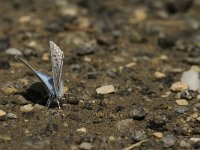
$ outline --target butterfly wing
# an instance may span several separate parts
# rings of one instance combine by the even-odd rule
[[[63,87],[61,77],[62,73],[62,69],[64,56],[63,51],[61,51],[61,49],[53,42],[51,41],[49,42],[50,44],[51,57],[52,65],[53,80],[55,92],[57,97],[61,98],[63,94]]]
[[[44,85],[46,89],[48,94],[49,94],[49,96],[53,94],[55,94],[54,91],[54,89],[53,78],[39,71],[37,71],[30,66],[27,61],[26,61],[22,58],[18,56],[15,57],[18,59],[24,64],[32,70],[33,72],[40,80]]]

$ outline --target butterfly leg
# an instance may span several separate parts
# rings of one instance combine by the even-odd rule
[[[61,109],[60,104],[60,103],[57,99],[57,103],[60,110]]]
[[[50,104],[50,100],[48,99],[46,106],[47,110],[49,108]]]

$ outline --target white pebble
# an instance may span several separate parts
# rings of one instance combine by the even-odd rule
[[[12,113],[8,113],[6,116],[7,118],[12,119],[17,119],[17,115]]]
[[[194,137],[189,139],[191,140],[190,141],[194,142],[195,143],[199,141],[200,141],[200,138],[196,137],[198,138]]]
[[[22,55],[22,52],[19,50],[15,48],[10,48],[6,50],[5,53],[9,55],[14,55],[12,56],[18,55],[18,56]]]
[[[41,105],[37,104],[35,104],[33,108],[34,110],[35,111],[44,109],[45,107]]]
[[[105,85],[107,86],[103,86],[96,89],[97,94],[107,94],[112,93],[116,90],[115,89],[113,85]]]
[[[162,137],[163,139],[163,133],[161,132],[154,132],[153,135],[154,136],[157,138],[161,139]]]
[[[189,69],[191,70],[184,72],[181,78],[181,82],[188,84],[189,89],[195,91],[197,91],[198,90],[200,86],[200,82],[198,72],[193,69]]]
[[[154,74],[157,79],[163,78],[166,77],[166,74],[165,74],[161,72],[156,71]]]
[[[93,148],[92,144],[87,142],[84,142],[80,144],[79,147],[81,149],[87,150],[91,150]]]
[[[21,112],[28,112],[32,111],[34,107],[33,108],[32,104],[26,104],[28,105],[21,106],[20,109]]]
[[[0,110],[0,117],[7,115],[6,114],[6,112],[2,110]]]
[[[80,132],[86,133],[87,131],[87,129],[83,127],[81,128],[80,128],[75,131]]]
[[[180,82],[175,82],[177,83],[173,83],[170,88],[172,91],[177,92],[182,91],[188,89],[188,85],[186,83]]]
[[[183,106],[187,106],[188,104],[187,100],[183,99],[180,99],[176,100],[177,105]]]

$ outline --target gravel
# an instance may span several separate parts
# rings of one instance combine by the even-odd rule
[[[168,135],[164,137],[163,136],[162,140],[164,144],[164,147],[167,148],[174,146],[176,142],[176,139],[174,135]]]
[[[134,105],[132,109],[129,113],[129,117],[137,120],[143,120],[145,118],[146,114],[146,113],[143,107],[141,106],[139,106],[135,105],[135,107]]]

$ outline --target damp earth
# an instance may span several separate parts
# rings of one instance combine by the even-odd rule
[[[146,1],[138,0],[109,0],[105,1],[99,0],[44,0],[40,1],[28,0],[10,0],[0,2],[0,89],[0,149],[67,149],[76,150],[80,149],[89,150],[128,150],[136,148],[141,149],[200,149],[200,95],[198,91],[192,91],[182,84],[175,84],[181,80],[182,73],[193,67],[200,71],[200,0],[150,0]],[[64,52],[63,72],[62,77],[64,85],[64,97],[61,110],[54,103],[47,109],[46,104],[48,97],[43,86],[30,70],[15,58],[16,54],[28,61],[32,67],[51,76],[51,62],[49,46],[49,41],[54,41]]]

